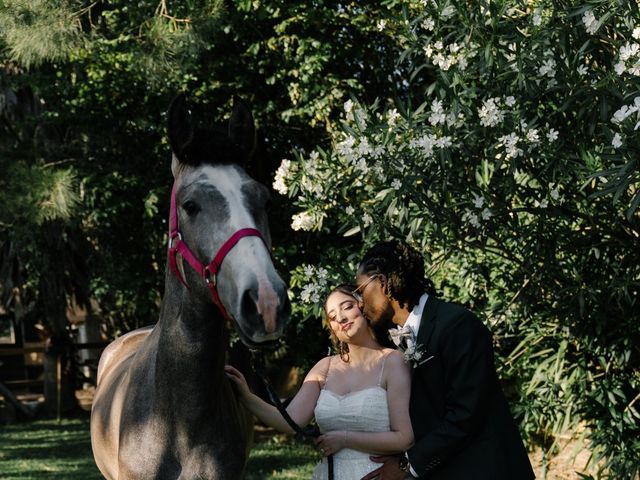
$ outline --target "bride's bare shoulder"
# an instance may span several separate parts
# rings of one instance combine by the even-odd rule
[[[406,368],[407,364],[405,360],[404,354],[399,350],[391,349],[386,349],[386,367],[391,369],[400,368]]]
[[[325,377],[330,366],[330,363],[333,356],[327,356],[318,361],[310,370],[307,376],[307,380],[324,380]]]

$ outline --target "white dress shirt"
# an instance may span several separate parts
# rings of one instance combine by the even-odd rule
[[[417,338],[418,332],[421,324],[422,314],[426,303],[428,298],[428,294],[424,293],[421,297],[417,305],[415,305],[413,309],[409,315],[403,327],[410,327],[414,334],[414,338]],[[417,478],[418,476],[413,468],[409,462],[409,469],[412,476]],[[407,345],[408,347],[412,346],[409,340],[407,340]],[[409,457],[405,451],[405,456]]]
[[[410,313],[403,327],[409,327],[413,330],[414,338],[417,338],[418,332],[421,324],[421,320],[424,307],[428,298],[428,294],[424,293],[420,298],[419,302],[415,305],[413,309]]]

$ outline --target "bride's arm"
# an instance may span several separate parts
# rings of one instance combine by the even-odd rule
[[[302,427],[308,424],[313,417],[314,411],[320,392],[320,385],[323,380],[328,364],[329,358],[324,358],[315,365],[308,373],[301,387],[287,407],[286,410],[293,421]],[[242,403],[263,423],[279,431],[287,433],[294,433],[275,406],[270,404],[251,392],[242,374],[234,368],[228,365],[224,367],[227,376],[237,387]]]
[[[400,453],[405,451],[414,444],[414,436],[409,415],[409,403],[411,383],[410,367],[404,360],[403,354],[398,351],[392,351],[386,360],[385,370],[387,397],[390,420],[390,432],[369,432],[333,431],[320,436],[316,443],[328,453],[334,453],[343,448],[348,448],[379,455]]]

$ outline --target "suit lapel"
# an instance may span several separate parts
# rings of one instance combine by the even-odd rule
[[[422,314],[420,326],[417,337],[417,343],[425,346],[426,347],[435,328],[435,318],[440,302],[435,296],[429,295]]]

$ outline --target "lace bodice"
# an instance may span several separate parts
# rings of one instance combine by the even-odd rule
[[[389,431],[390,427],[386,390],[378,385],[342,395],[338,395],[327,389],[322,389],[315,410],[316,421],[322,432],[337,430],[378,432]]]
[[[386,355],[383,359],[380,374],[376,385],[342,395],[337,394],[326,388],[322,389],[315,408],[315,415],[316,421],[322,432],[341,430],[365,432],[382,432],[390,430],[389,412],[387,400],[387,392],[381,385]],[[370,453],[349,449],[342,449],[334,455],[334,480],[351,480],[360,478],[380,466],[369,460]],[[327,462],[324,458],[314,471],[313,480],[326,480],[328,476]]]

